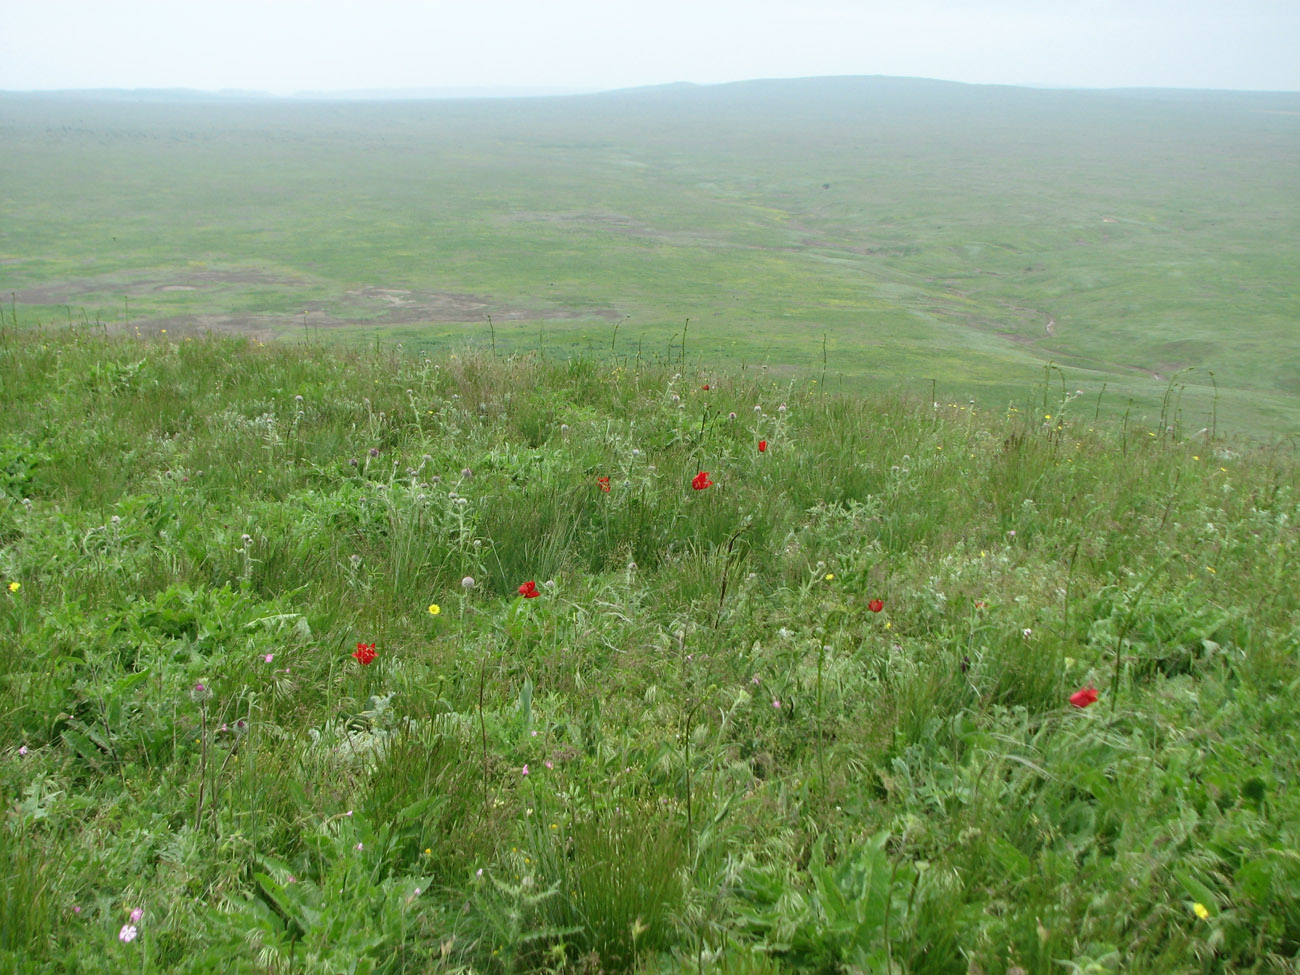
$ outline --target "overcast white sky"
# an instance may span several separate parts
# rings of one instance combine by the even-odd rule
[[[110,87],[243,88],[286,94],[294,91],[467,86],[613,88],[683,81],[711,83],[762,77],[887,74],[974,82],[1098,87],[1145,86],[1300,90],[1300,0],[660,0],[0,0],[0,90]]]

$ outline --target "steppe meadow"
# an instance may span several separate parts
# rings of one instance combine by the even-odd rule
[[[1300,94],[1029,90],[882,79],[825,79],[499,101],[319,101],[153,94],[0,95],[0,634],[0,973],[345,973],[1283,973],[1300,966],[1300,594],[1300,330]]]

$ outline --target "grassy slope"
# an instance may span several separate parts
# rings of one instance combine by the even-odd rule
[[[733,374],[469,355],[438,359],[231,340],[159,341],[8,329],[0,335],[0,581],[0,628],[9,650],[0,661],[0,963],[24,972],[155,970],[205,972],[379,971],[694,970],[1012,971],[1186,972],[1290,971],[1300,947],[1295,691],[1300,605],[1286,572],[1300,561],[1295,456],[1093,422],[1079,399],[1009,416],[892,398],[846,399]],[[377,660],[364,669],[350,656],[357,642],[375,643]],[[1101,700],[1080,711],[1066,697],[1092,684]],[[144,909],[134,942],[118,940],[132,908]],[[690,490],[701,468],[715,484]]]
[[[443,103],[138,102],[3,96],[5,222],[0,228],[5,290],[17,291],[29,318],[97,317],[177,329],[225,322],[274,334],[301,332],[307,310],[341,337],[387,336],[413,348],[488,342],[485,315],[492,314],[501,348],[606,348],[619,319],[622,350],[657,355],[676,347],[689,317],[689,349],[777,370],[820,368],[824,341],[830,375],[849,389],[942,385],[949,398],[1005,406],[1052,360],[1068,367],[1068,381],[1119,414],[1130,402],[1152,417],[1176,372],[1190,429],[1209,422],[1215,373],[1221,424],[1267,436],[1300,428],[1296,293],[1291,281],[1300,229],[1296,96],[1275,94],[1050,92],[877,79],[839,79],[658,90],[530,101]],[[364,287],[412,290],[415,305],[396,319],[382,299],[348,294]],[[459,313],[436,312],[435,293],[467,298]]]

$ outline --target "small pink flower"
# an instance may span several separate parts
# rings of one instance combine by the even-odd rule
[[[130,921],[133,923],[140,921],[144,913],[142,908],[137,907],[130,912]]]
[[[355,849],[359,851],[363,850],[364,846],[364,844],[360,842],[358,842],[355,847]]]
[[[81,914],[81,907],[75,904],[72,909],[74,914]]]
[[[264,662],[268,664],[272,663],[274,658],[274,653],[268,653],[264,655]]]
[[[772,705],[774,709],[778,710],[782,707],[780,700],[775,697],[772,701]]]
[[[25,756],[28,752],[28,748],[24,743],[18,750],[18,756]]]
[[[526,777],[530,774],[529,767],[527,764],[523,764],[521,775]]]
[[[134,924],[126,924],[120,929],[118,937],[124,943],[128,943],[134,940],[138,934],[138,930]]]
[[[544,764],[547,769],[553,769],[554,766],[552,761],[548,759],[544,761]]]

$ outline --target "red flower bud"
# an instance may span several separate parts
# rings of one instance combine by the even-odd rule
[[[1088,686],[1077,691],[1069,697],[1070,704],[1078,708],[1085,708],[1094,703],[1098,700],[1099,694],[1097,690],[1092,686]]]
[[[356,650],[352,655],[358,662],[364,666],[368,666],[376,657],[375,644],[358,643]]]

